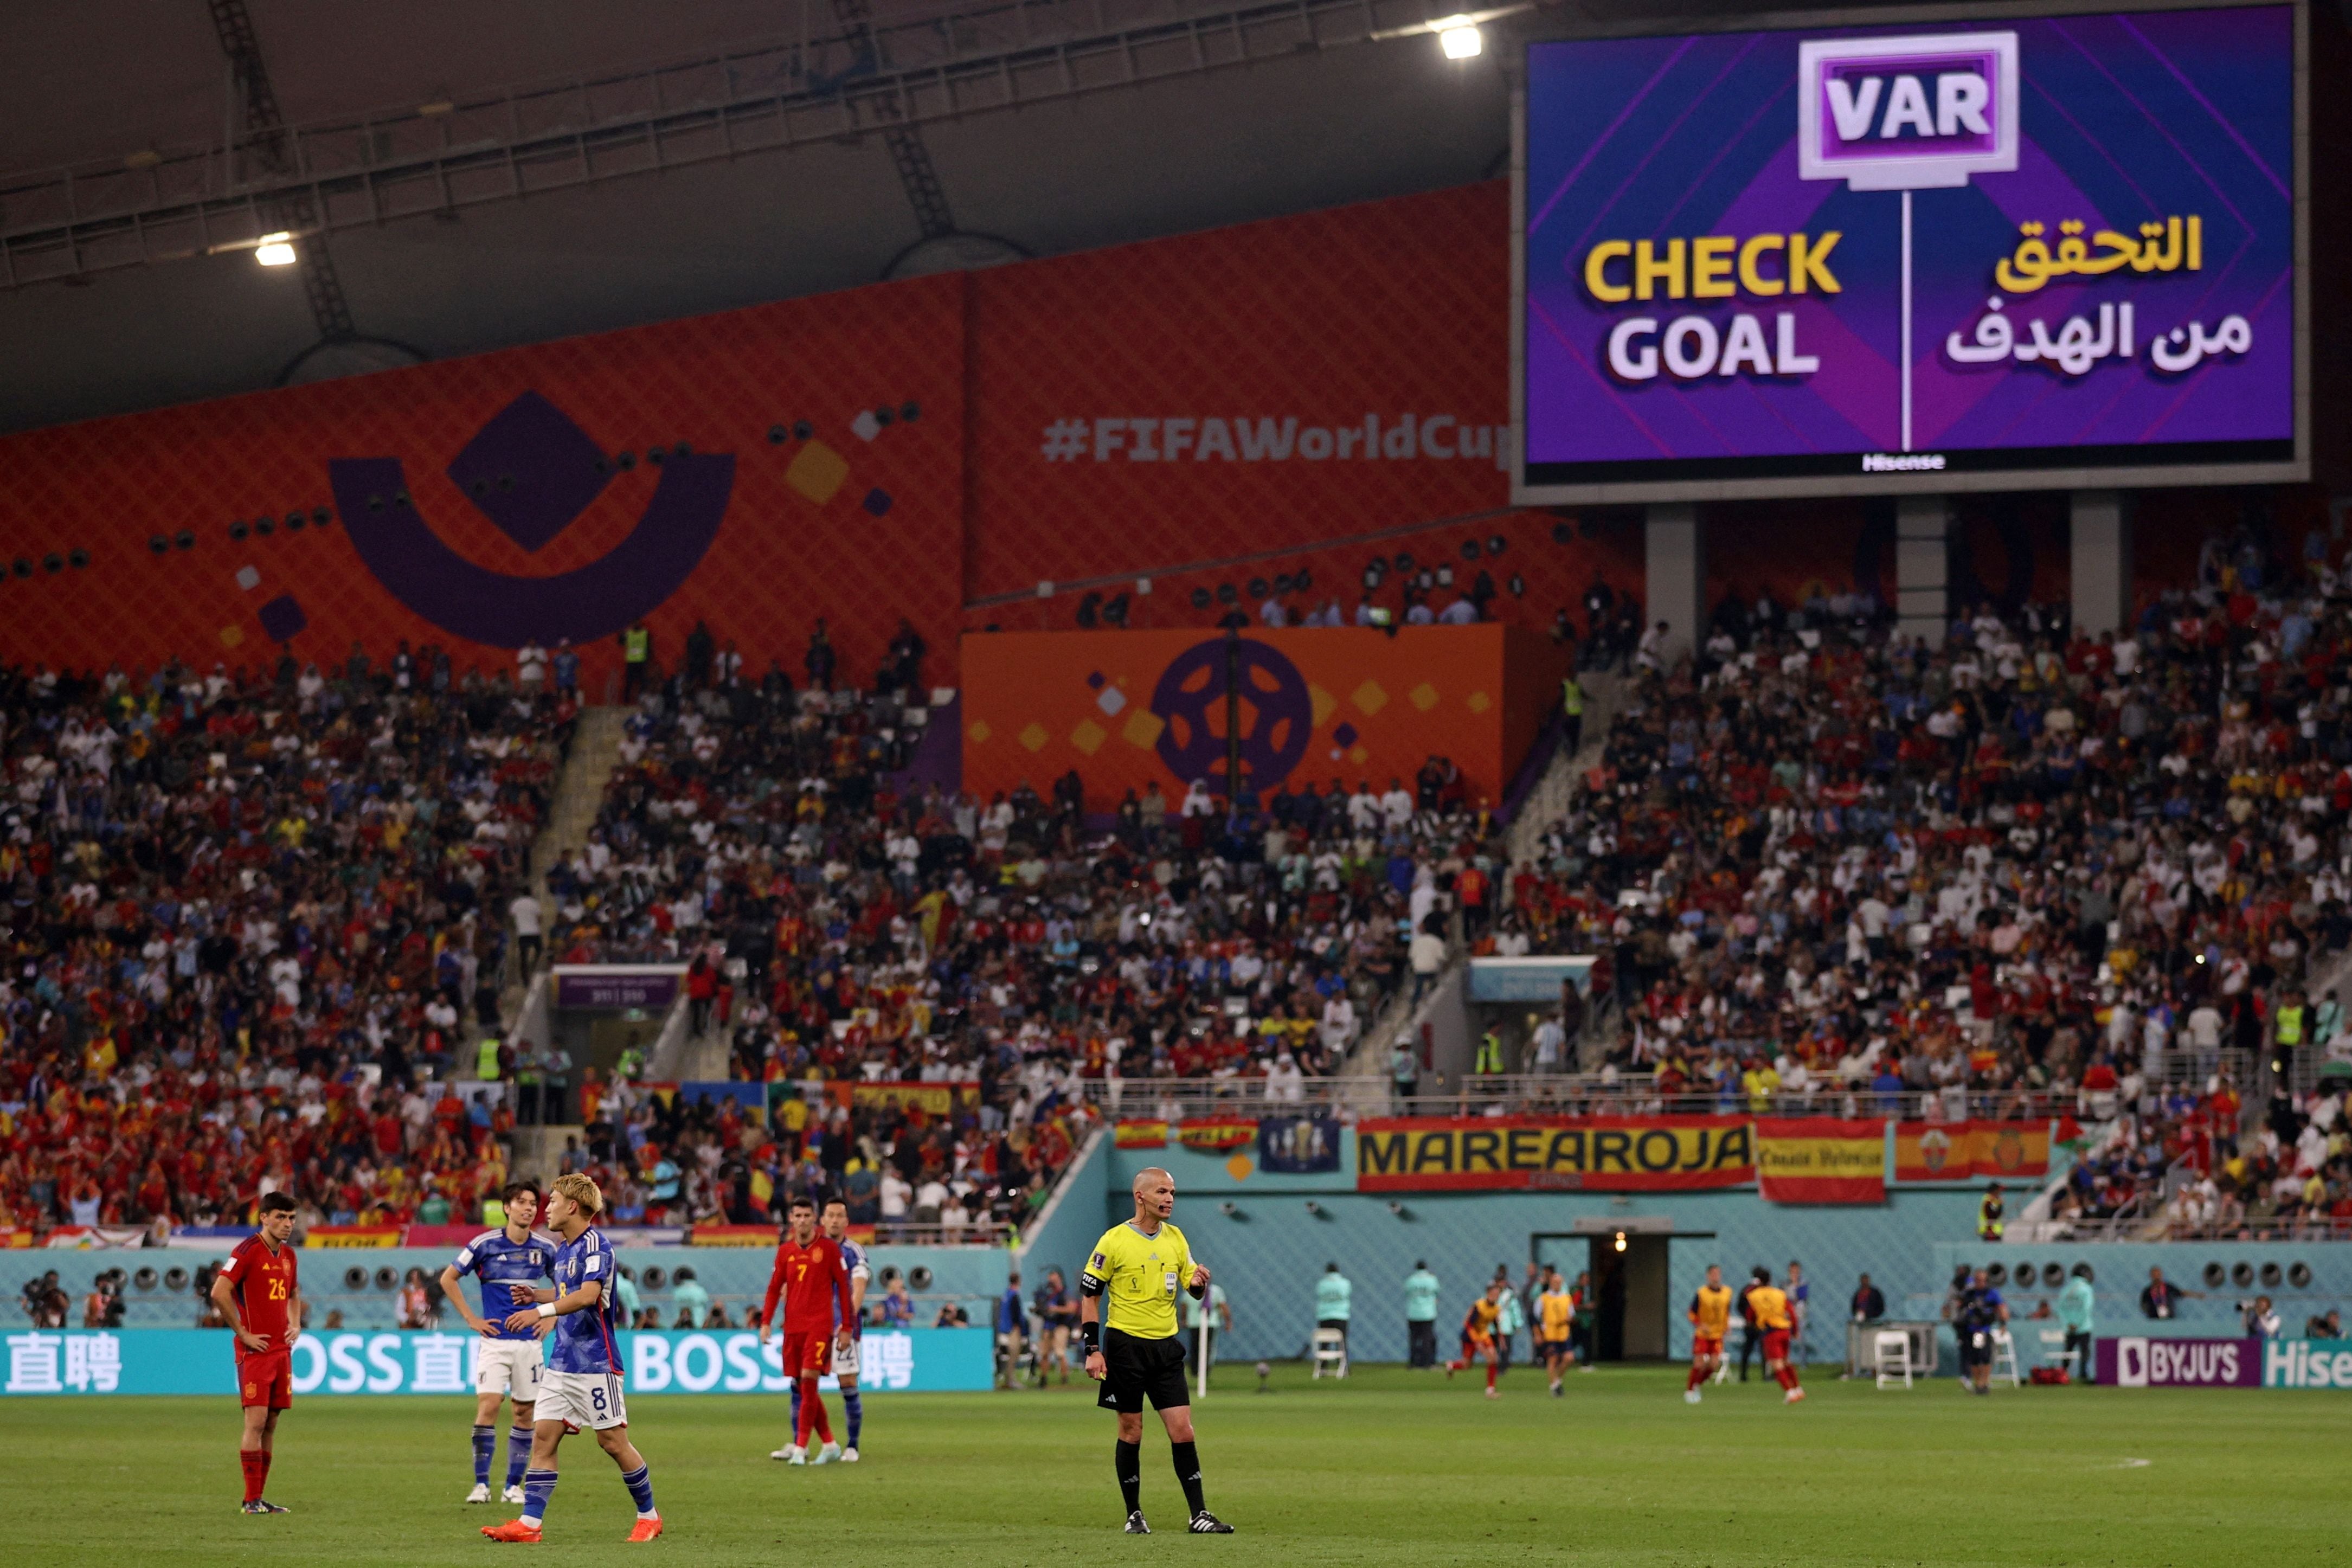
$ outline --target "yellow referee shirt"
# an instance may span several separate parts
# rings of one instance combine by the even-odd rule
[[[1099,1289],[1105,1325],[1137,1338],[1165,1339],[1177,1333],[1176,1298],[1189,1284],[1193,1264],[1184,1235],[1170,1222],[1148,1237],[1130,1221],[1112,1227],[1097,1242],[1081,1279],[1081,1289]]]
[[[1551,1342],[1565,1342],[1570,1339],[1575,1309],[1573,1295],[1564,1288],[1556,1291],[1546,1291],[1538,1299],[1542,1340]]]

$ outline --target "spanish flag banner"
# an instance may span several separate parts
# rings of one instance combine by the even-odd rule
[[[1178,1140],[1184,1147],[1209,1152],[1223,1152],[1255,1142],[1257,1135],[1256,1119],[1237,1117],[1215,1117],[1184,1121],[1178,1129]]]
[[[2039,1178],[2048,1175],[2052,1138],[2049,1121],[1979,1121],[1971,1124],[1970,1173],[1978,1181]]]
[[[1122,1120],[1115,1125],[1115,1145],[1119,1148],[1165,1148],[1168,1140],[1169,1124],[1165,1120]]]
[[[1897,1123],[1895,1180],[1899,1183],[1948,1182],[1969,1180],[1972,1174],[1974,1153],[1973,1123],[1964,1121],[1941,1123],[1906,1121]]]
[[[1885,1200],[1885,1122],[1878,1121],[1844,1121],[1823,1118],[1759,1119],[1756,1122],[1756,1159],[1760,1195],[1768,1201],[1787,1204],[1883,1204]]]

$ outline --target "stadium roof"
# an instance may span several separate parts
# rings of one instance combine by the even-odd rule
[[[1450,62],[1426,36],[1366,42],[1448,12],[1433,0],[513,0],[498,6],[418,0],[390,7],[335,0],[86,0],[0,10],[0,428],[21,428],[856,285],[910,268],[1078,249],[1491,177],[1507,167],[1507,48]],[[1527,7],[1500,25],[1551,30],[1669,19],[1633,0]],[[329,266],[256,267],[259,233],[325,227]],[[1683,15],[1762,13],[1754,0],[1680,0]]]

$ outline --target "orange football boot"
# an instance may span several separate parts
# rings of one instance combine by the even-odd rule
[[[650,1519],[641,1518],[636,1521],[631,1533],[626,1539],[628,1543],[640,1543],[652,1541],[663,1533],[665,1521],[657,1515]]]
[[[540,1543],[542,1540],[540,1527],[528,1525],[517,1519],[499,1525],[482,1527],[481,1531],[489,1541],[510,1543]]]

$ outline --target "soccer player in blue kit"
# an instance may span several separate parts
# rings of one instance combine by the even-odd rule
[[[495,1500],[489,1483],[496,1444],[496,1422],[502,1399],[512,1399],[503,1501],[520,1505],[525,1500],[521,1485],[531,1445],[534,1404],[539,1395],[543,1368],[541,1342],[550,1326],[542,1321],[515,1331],[504,1326],[511,1313],[532,1303],[528,1292],[547,1279],[559,1243],[530,1229],[540,1209],[540,1193],[530,1182],[513,1182],[502,1190],[506,1226],[474,1237],[442,1272],[440,1286],[472,1330],[483,1338],[476,1376],[478,1405],[472,1433],[475,1484],[466,1501],[483,1504]],[[467,1304],[460,1280],[470,1272],[479,1279],[483,1310],[478,1316]]]
[[[543,1520],[556,1485],[558,1447],[568,1430],[593,1429],[598,1444],[616,1463],[637,1510],[629,1542],[651,1542],[663,1532],[646,1462],[628,1437],[617,1337],[614,1252],[591,1222],[603,1209],[601,1188],[584,1173],[569,1173],[553,1181],[546,1199],[547,1226],[562,1243],[551,1268],[554,1284],[530,1291],[536,1305],[518,1309],[504,1325],[518,1331],[551,1319],[554,1323],[540,1399],[521,1516],[502,1525],[483,1527],[482,1534],[496,1542],[540,1542]]]
[[[842,1394],[846,1425],[845,1446],[839,1458],[845,1463],[859,1462],[859,1438],[862,1428],[862,1401],[858,1388],[862,1339],[862,1310],[871,1274],[862,1247],[846,1237],[849,1225],[846,1205],[840,1198],[826,1202],[821,1213],[820,1230],[838,1247],[850,1280],[852,1312],[846,1326],[852,1337],[845,1345],[838,1345],[833,1356],[833,1369]],[[797,1378],[789,1384],[793,1427],[797,1432],[801,1394]],[[789,1449],[777,1451],[772,1458],[785,1458]]]

